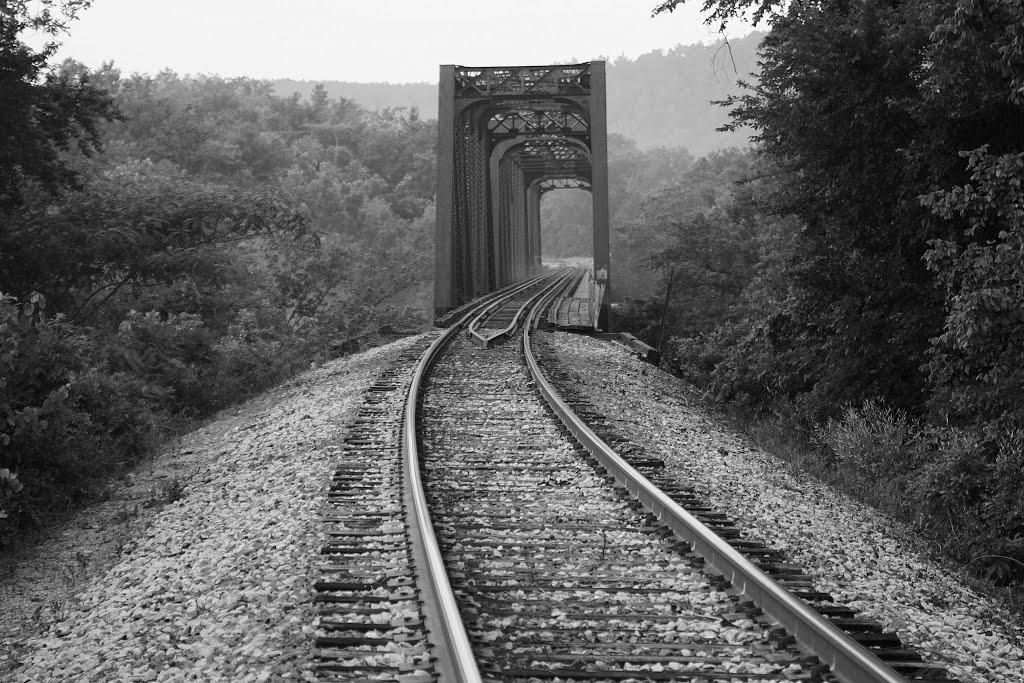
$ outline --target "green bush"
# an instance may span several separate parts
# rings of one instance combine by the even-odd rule
[[[35,294],[24,305],[9,296],[0,296],[0,431],[0,508],[7,512],[0,518],[0,543],[6,540],[17,527],[39,520],[53,510],[62,510],[97,496],[107,475],[138,459],[150,447],[164,420],[159,406],[166,402],[166,390],[146,382],[143,378],[124,372],[107,373],[90,364],[100,355],[93,339],[61,318],[48,319],[45,314],[45,298]]]
[[[66,415],[70,373],[78,367],[78,353],[85,340],[73,334],[72,328],[61,320],[49,321],[45,314],[45,298],[34,293],[28,302],[20,305],[15,298],[0,293],[0,414],[4,419],[0,426],[0,466],[16,468],[24,462],[26,455],[38,450],[40,443],[45,441],[55,425]]]
[[[205,412],[211,407],[201,377],[205,367],[212,365],[214,337],[206,327],[200,315],[187,313],[163,315],[156,311],[144,313],[132,310],[119,327],[116,339],[112,344],[117,351],[109,357],[113,371],[128,372],[143,378],[148,383],[160,388],[170,402],[167,408],[190,414]]]
[[[921,437],[920,428],[910,421],[904,412],[892,409],[872,401],[866,401],[860,410],[848,407],[841,420],[829,419],[818,431],[818,438],[833,451],[839,461],[853,468],[860,469],[870,478],[881,478],[898,474],[903,475],[915,468],[919,463],[916,441]]]
[[[840,420],[830,420],[817,431],[817,439],[836,456],[835,463],[843,486],[866,501],[912,524],[947,552],[997,582],[1006,583],[1024,578],[1024,497],[1024,434],[1015,432],[1002,436],[993,444],[965,430],[949,427],[936,427],[911,420],[905,413],[868,401],[859,409],[848,408]]]
[[[299,368],[309,363],[308,350],[301,347],[300,336],[285,324],[283,316],[264,313],[249,309],[241,309],[223,337],[213,346],[211,364],[205,377],[207,388],[206,399],[210,405],[220,407],[252,395],[293,374]]]

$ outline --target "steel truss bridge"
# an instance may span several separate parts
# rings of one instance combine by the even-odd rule
[[[444,64],[440,68],[438,169],[435,280],[435,315],[441,315],[476,298],[536,274],[541,264],[540,200],[544,193],[557,189],[582,189],[591,192],[593,207],[593,272],[601,295],[597,326],[608,331],[608,305],[610,290],[605,62],[596,61],[572,65],[468,67]]]

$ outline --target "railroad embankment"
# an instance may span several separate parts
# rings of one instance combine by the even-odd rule
[[[713,419],[686,385],[619,348],[592,339],[564,333],[544,335],[562,368],[574,375],[576,386],[610,422],[616,432],[652,457],[662,458],[669,473],[690,484],[713,506],[736,520],[747,536],[780,550],[816,578],[816,588],[898,633],[904,643],[936,661],[947,663],[952,678],[979,683],[1024,681],[1024,630],[992,601],[970,589],[966,576],[929,558],[928,550],[914,535],[892,519],[820,483],[799,475],[778,459],[756,449]]]
[[[132,475],[130,483],[105,504],[84,512],[0,576],[0,680],[21,682],[200,681],[260,681],[303,680],[311,678],[314,621],[312,571],[321,541],[321,508],[341,437],[365,390],[384,366],[412,341],[408,339],[325,365],[232,410],[182,439]]]
[[[171,445],[158,459],[137,471],[109,502],[87,511],[0,577],[0,681],[247,681],[310,680],[313,674],[315,564],[322,541],[322,507],[347,427],[373,381],[414,339],[408,339],[317,368],[234,410]],[[667,471],[695,486],[715,505],[739,521],[748,534],[783,551],[816,578],[819,588],[897,631],[907,644],[948,665],[950,674],[965,682],[1024,682],[1024,635],[993,602],[970,590],[956,572],[930,560],[897,523],[821,485],[792,475],[785,466],[717,425],[682,384],[614,346],[575,335],[553,334],[546,342],[591,401],[627,440],[665,461]]]

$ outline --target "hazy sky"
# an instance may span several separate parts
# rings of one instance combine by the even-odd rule
[[[125,74],[136,72],[154,73],[166,67],[182,73],[321,80],[413,82],[436,81],[438,64],[489,65],[538,64],[624,55],[630,58],[657,48],[719,40],[716,32],[704,24],[693,0],[674,13],[650,17],[655,0],[213,0],[98,0],[73,23],[59,57],[71,56],[92,67],[112,58]],[[740,24],[730,28],[731,38],[748,33],[749,27]]]

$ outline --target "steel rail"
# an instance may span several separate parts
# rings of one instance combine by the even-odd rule
[[[448,683],[483,683],[457,604],[434,531],[422,483],[417,440],[416,415],[420,391],[427,373],[442,349],[478,313],[491,307],[495,300],[501,300],[508,292],[502,291],[479,302],[448,328],[435,340],[419,360],[406,399],[402,432],[403,474],[405,503],[410,519],[410,532],[412,536],[412,552],[416,567],[416,581],[423,599],[422,605],[430,641],[433,645],[439,680]],[[546,274],[528,282],[515,286],[517,292],[550,275]]]
[[[526,292],[526,288],[502,298],[501,302],[497,305],[489,308],[475,317],[469,324],[469,333],[473,342],[485,348],[509,335],[519,323],[521,316],[534,301],[543,297],[552,290],[564,287],[570,278],[577,277],[576,268],[557,271],[551,275],[553,281],[521,304],[512,320],[506,327],[494,330],[488,335],[484,335],[478,332],[485,316],[490,315],[494,309],[498,308],[519,293]]]
[[[430,641],[433,645],[439,679],[447,683],[483,683],[451,586],[433,528],[420,473],[418,446],[416,438],[416,414],[420,391],[427,373],[442,349],[472,319],[509,298],[558,274],[547,273],[483,298],[465,312],[456,323],[447,328],[421,356],[412,379],[405,404],[402,434],[404,500],[410,519],[411,548],[416,568],[416,582],[423,599],[422,605]],[[544,292],[553,291],[549,286]]]
[[[449,683],[483,683],[457,604],[434,531],[420,473],[416,426],[416,414],[420,392],[425,376],[443,347],[476,315],[511,295],[507,288],[485,297],[465,312],[457,322],[446,329],[431,345],[419,360],[406,399],[402,431],[403,495],[410,520],[411,548],[416,568],[416,583],[423,597],[422,606],[429,639],[433,646],[439,680]],[[511,287],[512,296],[552,276],[548,273]]]
[[[764,573],[630,465],[591,430],[558,395],[541,371],[530,345],[531,326],[539,306],[530,316],[523,333],[524,354],[532,376],[547,403],[580,442],[634,498],[684,540],[735,588],[776,621],[799,643],[818,656],[843,683],[907,683],[907,680]]]
[[[528,318],[524,326],[524,330],[529,329],[534,330],[538,328],[543,317],[548,317],[550,313],[550,309],[554,307],[563,293],[572,293],[579,282],[586,273],[584,268],[584,272],[578,275],[570,287],[569,281],[564,282],[565,288],[561,290],[554,288],[547,291],[544,295],[537,303],[534,310]]]
[[[538,284],[544,280],[555,276],[558,271],[543,274],[526,281],[509,286],[475,302],[476,306],[466,312],[454,326],[463,326],[468,318],[474,318],[468,323],[471,334],[473,326],[479,319],[497,309],[503,304],[515,296]]]
[[[501,333],[507,332],[509,328],[496,331],[492,336],[485,336],[477,331],[485,318],[493,314],[509,301],[533,287],[540,285],[545,279],[557,279],[565,269],[548,273],[509,289],[504,295],[497,298],[483,309],[478,309],[478,313],[468,325],[468,330],[471,341],[485,348],[491,339],[499,337]]]
[[[495,296],[500,296],[507,293],[514,288],[522,288],[530,286],[530,284],[551,276],[552,272],[546,272],[499,290],[470,301],[450,311],[435,319],[435,327],[446,328],[451,326],[464,324],[465,315],[478,311],[480,304],[493,301]]]

